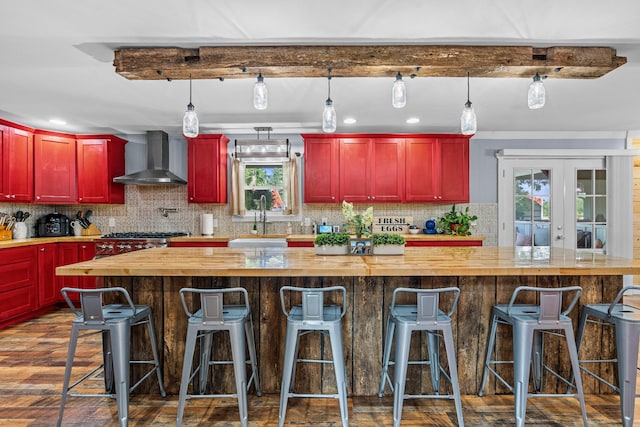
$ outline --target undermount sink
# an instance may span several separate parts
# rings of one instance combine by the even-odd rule
[[[283,248],[287,247],[287,242],[286,238],[277,238],[266,237],[262,238],[239,238],[233,239],[228,242],[228,247],[237,248],[269,248],[274,247],[279,248]]]

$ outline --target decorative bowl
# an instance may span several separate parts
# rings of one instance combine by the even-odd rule
[[[421,231],[417,228],[409,228],[409,230],[408,230],[410,234],[417,234]]]

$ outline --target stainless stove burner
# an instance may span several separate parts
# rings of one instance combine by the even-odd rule
[[[104,235],[99,239],[95,239],[96,249],[96,258],[100,258],[113,255],[151,248],[163,248],[168,246],[168,239],[173,237],[186,236],[188,233],[180,232],[120,232],[118,233],[112,233]]]

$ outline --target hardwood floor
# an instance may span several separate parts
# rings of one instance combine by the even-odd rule
[[[52,426],[56,422],[72,315],[68,309],[64,308],[0,331],[0,426]],[[463,396],[464,421],[467,426],[513,426],[513,397],[509,395],[481,397]],[[527,426],[582,426],[579,408],[576,399],[529,398],[527,413]],[[107,398],[69,398],[66,406],[63,426],[117,426],[117,411],[115,400]],[[189,399],[185,411],[183,426],[214,425],[220,427],[239,426],[237,404],[235,399]],[[329,399],[290,399],[286,426],[301,426],[333,427],[341,425],[337,400]],[[402,427],[457,426],[457,421],[452,401],[425,399],[405,400]],[[133,395],[130,404],[130,426],[154,426],[175,425],[177,406],[177,396],[162,397]],[[392,400],[389,395],[381,399],[374,397],[349,397],[350,426],[368,427],[392,425]],[[610,426],[621,425],[618,395],[587,395],[590,426]],[[277,426],[279,395],[267,395],[260,397],[249,395],[249,426]],[[100,341],[97,335],[92,343],[78,348],[77,354],[88,367],[102,359]],[[95,383],[98,387],[102,384],[98,378]]]

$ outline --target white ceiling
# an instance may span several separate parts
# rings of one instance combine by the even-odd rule
[[[2,2],[0,33],[0,117],[34,127],[77,133],[141,133],[153,129],[163,129],[173,135],[180,135],[182,115],[188,102],[188,81],[129,81],[114,72],[112,51],[119,47],[166,46],[193,47],[210,45],[293,44],[460,44],[555,46],[562,45],[603,46],[612,47],[629,62],[597,80],[546,80],[547,105],[541,110],[528,110],[525,100],[530,79],[471,78],[471,100],[478,116],[478,136],[514,134],[617,135],[640,129],[640,2],[636,0],[605,2],[598,0],[541,0],[534,2],[503,0],[459,0],[453,1],[397,0],[281,0],[259,1],[223,0],[82,0],[27,0]],[[457,78],[407,78],[408,100],[406,109],[393,109],[390,100],[393,79],[339,78],[332,79],[332,98],[338,114],[338,132],[459,132],[459,117],[466,98],[466,79]],[[252,107],[253,79],[197,81],[193,82],[193,97],[203,133],[253,133],[253,126],[272,126],[275,133],[321,132],[321,111],[327,95],[327,79],[270,79],[264,76],[269,89],[269,109],[260,112]],[[346,125],[341,122],[346,116],[357,118],[356,125]],[[420,124],[407,126],[405,119],[419,116]],[[67,125],[50,124],[52,117],[68,121]]]

